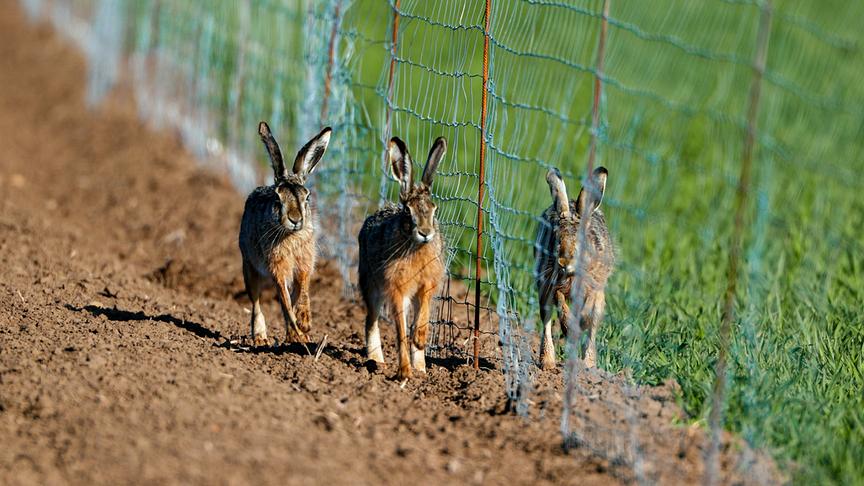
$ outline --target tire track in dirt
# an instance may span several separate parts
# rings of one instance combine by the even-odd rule
[[[44,26],[28,26],[15,1],[0,6],[0,289],[0,484],[67,483],[150,483],[303,484],[335,481],[368,484],[413,482],[618,484],[634,480],[632,463],[618,444],[634,431],[644,453],[644,472],[652,482],[699,482],[705,435],[700,429],[671,426],[678,413],[670,386],[633,393],[622,378],[599,372],[585,374],[577,404],[588,443],[565,454],[560,447],[561,374],[541,375],[529,417],[505,415],[501,372],[431,363],[428,379],[412,381],[403,389],[386,374],[369,373],[362,361],[362,306],[342,299],[338,272],[325,263],[313,280],[314,340],[327,333],[330,342],[317,362],[298,346],[247,352],[225,343],[246,331],[248,304],[243,296],[236,236],[243,200],[224,178],[199,167],[173,134],[153,133],[138,121],[129,89],[119,88],[101,108],[88,112],[83,101],[86,73],[82,58]],[[772,462],[759,455],[743,476],[738,442],[729,442],[723,465],[730,481],[777,478]],[[277,338],[285,333],[271,294],[264,311]],[[393,330],[384,328],[385,353],[392,363]]]

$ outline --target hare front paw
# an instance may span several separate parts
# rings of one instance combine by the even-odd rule
[[[596,351],[594,351],[589,348],[589,349],[585,356],[584,360],[584,364],[586,368],[596,368]]]
[[[412,343],[411,348],[412,366],[414,371],[425,376],[426,372],[425,349],[417,349]]]
[[[543,370],[554,370],[556,367],[556,359],[553,345],[547,341],[544,344],[541,350],[541,354],[540,367]]]
[[[252,343],[254,347],[269,347],[271,344],[270,340],[268,339],[266,335],[259,335],[261,334],[252,336]]]
[[[311,328],[311,310],[306,306],[298,306],[297,313],[297,324],[299,329],[304,333],[308,333]]]
[[[412,378],[412,370],[410,366],[406,364],[404,365],[400,365],[399,370],[396,376],[397,380],[401,381],[406,380]]]
[[[289,326],[286,332],[286,342],[291,343],[308,343],[309,341],[307,335],[299,327],[291,327]]]

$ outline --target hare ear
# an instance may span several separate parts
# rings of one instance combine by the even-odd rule
[[[392,177],[400,183],[400,197],[407,196],[411,190],[413,182],[413,165],[405,143],[397,137],[394,137],[389,141],[388,152]]]
[[[323,156],[327,149],[332,131],[330,127],[326,127],[317,135],[310,140],[299,150],[294,162],[293,169],[294,174],[304,176],[312,173]]]
[[[550,188],[551,193],[555,206],[560,218],[568,218],[570,215],[570,209],[569,200],[565,184],[558,169],[553,167],[549,169],[546,176],[546,180]]]
[[[591,213],[597,210],[601,203],[605,191],[608,172],[605,167],[599,167],[594,170],[590,179],[588,182],[587,189],[591,190]],[[585,214],[585,210],[588,194],[584,186],[580,191],[577,207],[581,214]]]
[[[429,154],[422,176],[422,183],[428,188],[430,188],[432,184],[434,175],[441,160],[445,154],[447,149],[447,143],[445,137],[438,137],[434,142]]]
[[[275,180],[283,180],[286,176],[284,161],[280,149],[269,127],[266,122],[262,121],[259,124],[258,131],[262,141],[267,149],[268,153],[274,173]]]

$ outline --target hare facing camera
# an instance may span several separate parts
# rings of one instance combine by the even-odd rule
[[[316,224],[315,213],[309,202],[310,192],[305,185],[307,176],[313,172],[327,149],[332,129],[326,127],[299,150],[290,172],[285,166],[280,149],[267,124],[262,121],[259,125],[259,134],[268,152],[274,172],[274,184],[258,187],[247,197],[240,227],[239,242],[243,263],[243,273],[246,291],[252,303],[251,334],[255,345],[269,345],[264,315],[260,306],[260,296],[265,285],[275,285],[285,321],[287,340],[305,342],[311,327],[309,285],[316,259],[315,228]]]
[[[380,210],[366,219],[359,234],[359,285],[367,311],[365,334],[367,358],[383,366],[384,360],[379,325],[379,316],[383,304],[388,304],[396,326],[399,369],[396,376],[400,379],[408,379],[415,372],[425,373],[425,351],[431,300],[444,275],[445,270],[442,256],[445,248],[435,215],[436,207],[431,197],[431,187],[436,169],[446,151],[446,140],[442,137],[436,139],[430,152],[419,183],[414,183],[412,159],[403,141],[395,137],[389,142],[388,155],[393,178],[399,182],[399,205],[389,203]],[[409,356],[408,314],[413,309]]]
[[[590,368],[596,365],[596,336],[605,308],[605,286],[614,266],[615,255],[611,238],[600,205],[605,190],[608,171],[600,166],[592,174],[586,187],[582,188],[576,200],[568,199],[566,186],[557,168],[548,170],[546,180],[550,188],[553,204],[543,212],[535,243],[535,271],[543,333],[541,340],[540,365],[543,369],[555,368],[556,362],[552,332],[552,319],[553,301],[558,310],[558,322],[565,337],[569,334],[570,303],[572,292],[582,299],[578,320],[581,329],[588,332],[587,342],[581,350],[585,365]],[[584,241],[580,241],[579,227],[583,217],[585,221]],[[577,282],[581,284],[581,288],[572,288]]]

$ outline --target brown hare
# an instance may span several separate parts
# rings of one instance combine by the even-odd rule
[[[412,370],[425,374],[425,351],[431,299],[444,275],[443,254],[445,247],[435,216],[436,207],[431,198],[430,190],[436,169],[446,151],[446,140],[442,137],[436,139],[430,152],[419,184],[413,184],[412,160],[403,141],[395,137],[390,140],[388,150],[392,175],[400,184],[400,205],[388,203],[380,210],[366,219],[359,234],[359,285],[367,311],[365,337],[367,358],[383,366],[384,361],[378,319],[383,304],[388,303],[396,324],[399,369],[396,378],[406,379],[412,376]],[[409,310],[413,307],[413,320],[409,360],[409,351],[407,331]]]
[[[315,215],[309,204],[310,191],[304,186],[307,175],[313,172],[326,150],[330,139],[331,130],[328,126],[301,148],[296,156],[291,173],[286,169],[280,149],[267,124],[263,121],[259,125],[259,134],[268,152],[274,172],[274,185],[258,187],[247,197],[240,227],[239,244],[242,256],[245,287],[253,306],[251,318],[251,334],[255,346],[269,344],[264,316],[260,306],[260,297],[265,284],[275,284],[286,324],[286,336],[288,340],[305,342],[311,325],[311,314],[309,296],[309,283],[316,261]]]
[[[550,188],[553,202],[543,213],[535,245],[536,266],[535,271],[543,330],[541,341],[541,369],[553,369],[556,363],[552,330],[552,304],[554,299],[558,309],[558,320],[564,337],[568,335],[569,302],[574,281],[581,281],[582,289],[577,289],[576,295],[581,295],[583,299],[579,320],[580,328],[589,332],[587,344],[581,349],[586,367],[594,367],[596,363],[596,334],[603,316],[605,305],[605,287],[614,265],[614,250],[603,213],[599,208],[605,189],[608,171],[601,166],[593,172],[588,188],[594,190],[590,197],[586,188],[582,188],[576,201],[568,199],[565,183],[556,167],[547,172],[546,180]],[[587,253],[583,260],[585,267],[580,280],[577,275],[580,261],[579,228],[581,217],[587,217],[584,249]]]

